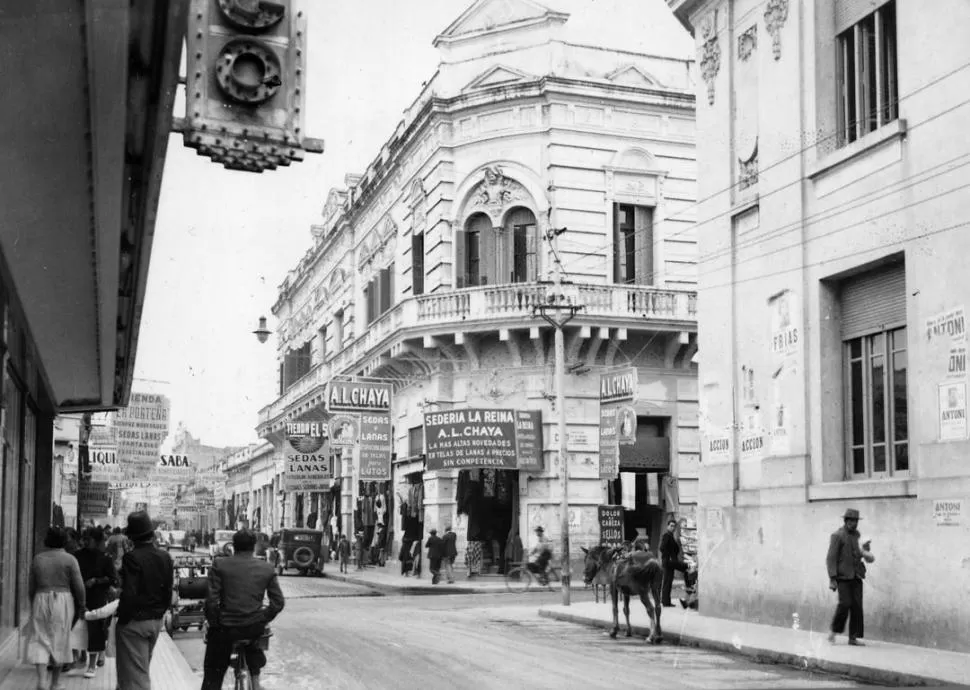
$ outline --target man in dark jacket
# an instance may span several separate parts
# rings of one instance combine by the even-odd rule
[[[220,690],[231,656],[233,643],[240,640],[258,640],[263,634],[267,625],[283,610],[285,602],[274,567],[266,561],[254,558],[256,535],[248,530],[240,530],[233,535],[234,552],[231,556],[214,559],[208,575],[209,590],[205,610],[209,628],[207,636],[202,690]],[[254,690],[259,690],[259,675],[266,662],[265,653],[256,646],[249,646],[245,653]],[[269,597],[269,606],[263,606],[264,595]]]
[[[431,529],[429,537],[425,545],[428,550],[429,569],[432,574],[432,584],[438,584],[440,577],[440,571],[442,559],[444,555],[444,542],[441,538],[437,536],[437,529]]]
[[[687,564],[682,557],[682,547],[676,535],[677,522],[671,518],[667,524],[667,530],[661,538],[660,551],[663,570],[662,602],[663,606],[669,607],[673,606],[671,599],[672,581],[676,571],[682,571],[686,587],[690,587],[690,577]]]
[[[860,639],[864,634],[863,611],[863,580],[866,574],[866,562],[872,563],[875,559],[869,549],[870,544],[869,540],[860,546],[860,534],[858,530],[859,512],[854,509],[847,509],[843,516],[844,525],[831,535],[826,561],[831,590],[838,592],[838,602],[831,626],[831,631],[828,637],[829,642],[834,643],[836,634],[844,633],[847,618],[849,622],[849,644],[855,646],[864,646]]]
[[[116,638],[116,663],[118,687],[127,690],[150,690],[151,686],[149,671],[153,650],[161,630],[163,617],[171,604],[173,584],[173,561],[168,553],[157,548],[153,542],[154,532],[151,518],[146,511],[137,511],[128,516],[126,534],[135,547],[123,556],[120,575],[121,591],[117,613]]]
[[[457,550],[456,543],[457,537],[450,524],[446,526],[444,537],[442,538],[443,543],[444,557],[443,561],[447,582],[450,584],[454,583],[454,562],[457,556]]]

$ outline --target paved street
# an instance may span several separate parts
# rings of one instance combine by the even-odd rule
[[[859,687],[858,683],[778,666],[762,665],[726,654],[670,645],[648,646],[641,638],[610,640],[602,630],[538,617],[538,606],[560,601],[560,593],[360,597],[368,592],[362,587],[322,579],[283,577],[284,587],[290,598],[286,611],[276,623],[263,684],[267,690],[315,690],[322,687],[356,689],[411,688],[452,690],[456,687],[479,688],[573,688],[613,690],[617,687],[664,688],[822,688]],[[198,633],[177,634],[176,642],[201,678],[202,644]],[[585,601],[593,596],[587,591],[574,592],[574,601]]]

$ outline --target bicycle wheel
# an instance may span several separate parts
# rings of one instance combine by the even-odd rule
[[[527,591],[531,588],[533,581],[532,573],[526,568],[522,566],[517,566],[510,569],[506,575],[506,585],[509,592],[523,592]]]
[[[242,669],[236,673],[235,680],[234,690],[251,690],[253,688],[250,675],[246,669]]]

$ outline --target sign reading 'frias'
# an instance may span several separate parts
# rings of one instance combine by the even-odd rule
[[[599,505],[597,508],[600,533],[600,544],[605,546],[616,547],[620,546],[623,541],[623,534],[624,520],[623,515],[624,507],[619,505]]]
[[[328,427],[325,421],[303,421],[285,423],[285,433],[291,450],[285,454],[285,463],[284,472],[285,476],[284,489],[288,491],[320,491],[329,489],[334,476],[332,459],[329,455]]]
[[[600,378],[600,403],[615,403],[632,401],[636,399],[638,384],[638,371],[634,368],[629,368],[619,372],[602,374]]]
[[[462,468],[489,468],[516,469],[516,419],[514,410],[502,409],[471,409],[425,414],[424,423],[426,446],[426,470]]]
[[[391,476],[392,434],[391,418],[389,414],[362,414],[360,423],[359,472],[358,476],[360,480],[379,481],[389,480]]]
[[[327,396],[327,408],[329,412],[389,412],[391,407],[392,385],[387,383],[334,381],[329,384]]]

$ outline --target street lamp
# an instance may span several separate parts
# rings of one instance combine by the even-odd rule
[[[256,336],[258,341],[262,344],[266,342],[270,334],[270,332],[267,327],[267,320],[265,316],[260,316],[257,329],[252,332]]]

